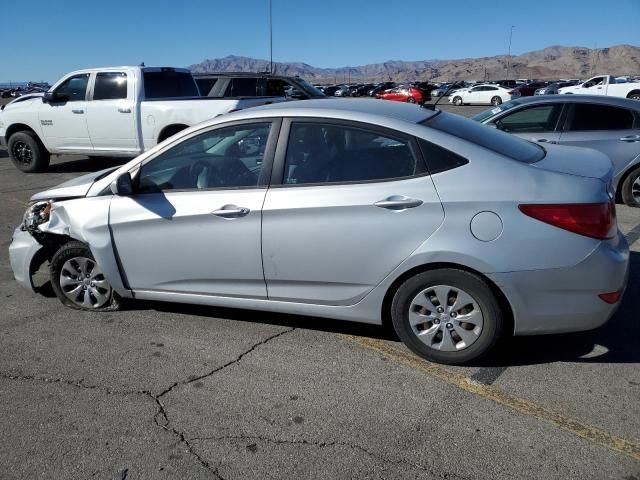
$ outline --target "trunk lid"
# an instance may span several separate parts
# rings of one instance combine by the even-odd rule
[[[544,158],[534,163],[530,164],[533,167],[566,174],[583,177],[600,179],[607,184],[611,182],[613,174],[613,165],[610,159],[604,154],[592,149],[577,147],[550,145],[545,145],[546,154]]]

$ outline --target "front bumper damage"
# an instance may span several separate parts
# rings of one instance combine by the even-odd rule
[[[43,247],[29,232],[17,227],[13,235],[13,240],[9,248],[10,263],[15,279],[20,285],[33,291],[34,287],[32,280],[34,261],[38,253]]]

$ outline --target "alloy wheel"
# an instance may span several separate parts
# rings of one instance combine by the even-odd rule
[[[60,272],[59,280],[62,291],[67,298],[75,304],[81,307],[90,309],[100,308],[108,302],[111,296],[111,287],[98,266],[95,261],[86,257],[73,257],[65,262]]]
[[[467,348],[477,341],[483,329],[484,318],[478,303],[470,294],[459,288],[446,285],[437,285],[425,289],[418,293],[411,302],[409,309],[409,323],[416,337],[428,347],[440,351],[459,351]]]
[[[31,164],[33,160],[33,152],[30,146],[26,142],[18,141],[13,145],[12,150],[12,154],[13,158],[21,164],[26,166]]]
[[[631,194],[634,200],[637,204],[640,204],[640,176],[638,176],[633,183],[631,187]]]

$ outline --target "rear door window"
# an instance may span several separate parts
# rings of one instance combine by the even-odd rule
[[[123,72],[99,72],[96,77],[94,89],[93,100],[102,100],[127,99],[127,75]]]
[[[293,122],[290,129],[283,182],[285,184],[320,184],[370,181],[409,177],[426,172],[423,162],[416,157],[410,145],[410,139],[398,136],[382,134],[378,131],[338,124],[307,122]]]
[[[226,97],[254,97],[259,96],[258,89],[258,78],[232,78],[224,95]]]
[[[632,129],[634,125],[634,116],[632,111],[623,108],[594,104],[574,104],[572,114],[570,117],[566,131],[573,131],[615,130],[621,130]]]

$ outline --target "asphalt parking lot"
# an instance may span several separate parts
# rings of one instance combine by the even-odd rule
[[[264,313],[145,302],[129,303],[124,311],[95,314],[68,310],[54,297],[30,293],[14,283],[6,250],[31,194],[81,174],[105,168],[117,161],[54,156],[48,173],[25,175],[13,167],[4,150],[0,152],[0,397],[0,478],[99,478],[103,479],[178,478],[264,479],[268,478],[583,479],[640,480],[640,210],[619,206],[617,219],[633,250],[628,290],[616,317],[596,331],[569,335],[517,338],[505,344],[481,365],[465,368],[445,367],[425,362],[410,354],[389,329],[322,319]],[[468,116],[485,107],[451,107],[445,104],[443,108]]]

